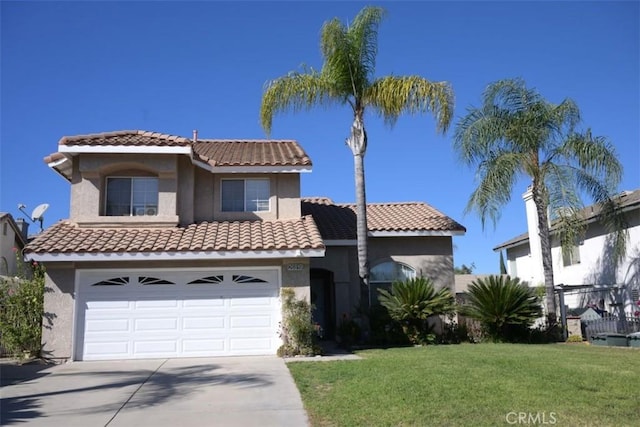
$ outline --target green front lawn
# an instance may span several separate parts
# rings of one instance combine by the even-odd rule
[[[313,426],[426,426],[531,425],[536,424],[576,426],[580,425],[609,426],[640,425],[640,351],[632,349],[596,347],[579,344],[531,345],[499,344],[463,344],[362,351],[358,353],[364,360],[323,362],[295,362],[288,365],[300,391]],[[518,423],[518,412],[528,418]]]

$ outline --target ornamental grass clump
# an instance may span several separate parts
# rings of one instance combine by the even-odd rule
[[[455,300],[448,288],[436,290],[432,281],[427,278],[420,277],[403,281],[397,281],[392,284],[391,291],[379,289],[379,303],[387,309],[392,319],[400,323],[404,332],[411,343],[424,345],[435,341],[435,336],[432,331],[429,321],[434,316],[453,313],[455,305]]]
[[[489,276],[472,282],[467,291],[468,295],[467,302],[460,308],[460,313],[480,322],[485,335],[495,342],[511,342],[527,340],[530,328],[534,321],[542,315],[540,300],[533,289],[519,279],[508,276]]]

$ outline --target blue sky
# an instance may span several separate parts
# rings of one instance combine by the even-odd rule
[[[352,2],[1,2],[0,209],[18,216],[17,203],[25,203],[28,211],[44,201],[52,206],[45,215],[45,227],[69,215],[69,184],[43,164],[42,158],[55,151],[61,136],[128,129],[143,129],[189,137],[195,128],[202,138],[265,138],[257,117],[264,83],[306,64],[320,69],[319,32],[323,22],[336,16],[345,21],[353,18],[366,3]],[[456,122],[470,105],[478,105],[485,85],[502,78],[521,77],[552,103],[572,97],[582,109],[583,125],[613,141],[626,172],[620,189],[640,189],[640,2],[453,2],[379,2],[389,12],[379,31],[378,76],[416,74],[432,80],[449,80],[456,94]],[[453,126],[445,136],[436,134],[432,116],[402,117],[392,130],[373,114],[366,117],[370,144],[365,163],[368,202],[425,201],[468,227],[466,236],[455,238],[455,265],[475,263],[477,273],[498,272],[498,256],[491,248],[527,229],[521,195],[529,182],[520,180],[495,229],[490,224],[484,231],[476,215],[462,212],[475,185],[473,172],[459,163],[452,149]],[[303,196],[327,196],[338,202],[354,201],[353,158],[344,143],[351,121],[351,112],[345,107],[276,116],[271,137],[299,140],[314,161],[314,171],[302,178]]]

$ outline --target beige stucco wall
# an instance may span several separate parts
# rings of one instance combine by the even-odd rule
[[[293,288],[298,299],[304,299],[310,302],[310,279],[309,272],[310,264],[308,258],[291,258],[281,260],[282,266],[282,288]]]
[[[269,220],[293,218],[300,218],[300,203],[299,174],[218,174],[214,175],[213,188],[211,192],[213,195],[213,211],[214,219],[218,221],[254,220],[256,219]],[[221,198],[221,182],[225,179],[252,179],[251,178],[270,179],[270,207],[269,211],[256,212],[223,212],[221,208],[222,203]],[[198,199],[198,203],[202,202]]]
[[[300,207],[300,178],[298,173],[240,174],[215,174],[193,165],[187,156],[168,154],[95,154],[85,153],[73,158],[73,166],[70,207],[70,219],[84,226],[165,226],[186,225],[201,221],[248,220],[262,219],[266,220],[299,218],[301,214]],[[158,215],[153,217],[145,216],[120,216],[116,217],[104,216],[104,191],[107,176],[157,176],[159,189]],[[221,180],[227,178],[269,178],[271,193],[270,202],[270,210],[266,212],[222,212],[220,193]]]
[[[213,205],[214,195],[214,175],[202,168],[196,167],[194,170],[195,181],[194,196],[194,222],[198,223],[204,221],[211,221],[214,217]],[[182,191],[182,186],[180,188]]]
[[[70,219],[82,225],[89,226],[137,226],[141,224],[150,225],[174,225],[178,223],[177,206],[177,156],[168,154],[155,154],[151,155],[139,154],[83,154],[73,158],[73,167],[70,204]],[[107,176],[158,176],[158,215],[153,217],[121,216],[115,217],[102,215],[104,208],[104,190]]]
[[[44,314],[42,334],[43,356],[52,359],[72,359],[72,354],[75,296],[75,272],[71,263],[46,264],[44,303]]]
[[[446,287],[454,291],[453,252],[451,237],[384,237],[384,238],[369,238],[369,251],[370,267],[391,260],[408,265],[416,270],[418,276],[423,276],[431,278],[437,287]],[[324,258],[311,258],[311,268],[325,269],[334,273],[336,320],[338,324],[343,314],[353,314],[360,301],[360,289],[356,246],[328,246]]]
[[[300,191],[300,175],[297,173],[290,173],[286,174],[275,174],[276,181],[277,209],[277,215],[279,219],[291,219],[300,218],[301,214]]]
[[[431,277],[437,287],[448,287],[453,293],[454,289],[453,254],[452,237],[437,237],[397,237],[369,238],[369,253],[370,267],[389,260],[405,264],[415,269],[418,276]]]

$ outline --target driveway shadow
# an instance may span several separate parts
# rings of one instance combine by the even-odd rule
[[[52,374],[44,371],[54,365],[52,365],[40,360],[36,360],[29,363],[22,364],[16,361],[4,361],[0,362],[0,385],[3,389],[2,395],[4,395],[5,387],[37,379]],[[4,398],[0,399],[0,425],[7,425],[17,421],[36,418],[43,414],[38,410],[39,404],[37,399],[20,397],[18,398]]]
[[[23,382],[32,380],[49,374],[49,372],[43,372],[41,371],[56,365],[49,364],[40,360],[35,360],[28,363],[22,364],[15,361],[0,362],[0,386],[2,387]]]
[[[253,387],[264,387],[273,383],[266,375],[259,373],[234,373],[224,369],[220,365],[203,363],[180,367],[162,368],[162,364],[156,371],[149,369],[116,370],[92,369],[89,365],[80,370],[58,371],[45,381],[55,380],[65,385],[46,392],[3,398],[0,410],[0,424],[4,425],[43,416],[47,408],[58,408],[55,402],[62,398],[66,404],[59,407],[68,407],[68,402],[78,402],[78,406],[67,410],[56,409],[55,416],[79,416],[100,413],[109,413],[115,415],[130,402],[137,408],[153,407],[178,398],[184,399],[205,387],[232,386],[244,388]],[[106,396],[117,396],[101,399],[102,404],[90,406],[80,406],[84,400],[83,395],[88,392],[104,391]],[[119,389],[131,387],[128,395]]]

